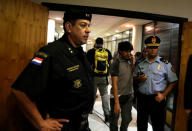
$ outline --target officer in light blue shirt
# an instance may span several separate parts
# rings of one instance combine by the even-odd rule
[[[136,68],[135,73],[134,71],[134,76],[138,76],[136,75],[139,74],[144,73],[147,77],[147,79],[143,82],[138,83],[139,87],[138,89],[140,93],[147,95],[150,95],[155,94],[158,92],[163,92],[166,88],[168,83],[171,83],[177,80],[177,78],[176,74],[172,71],[172,67],[171,63],[169,63],[164,60],[160,57],[158,55],[152,63],[147,59],[146,59],[139,64]]]
[[[164,131],[165,113],[165,106],[166,102],[165,99],[175,85],[178,79],[175,72],[174,72],[171,64],[166,60],[158,56],[158,48],[160,44],[160,38],[156,36],[149,36],[145,41],[147,48],[148,55],[146,59],[139,63],[134,72],[134,79],[138,84],[137,108],[138,113],[137,116],[137,123],[138,131],[147,131],[148,116],[149,117],[150,116],[152,123],[153,131]]]

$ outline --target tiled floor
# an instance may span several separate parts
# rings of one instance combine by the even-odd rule
[[[89,117],[89,121],[90,127],[92,131],[109,131],[109,124],[104,123],[104,119],[102,107],[101,99],[102,98],[98,97],[95,103],[94,107],[93,114],[90,114]],[[132,111],[132,120],[130,124],[129,123],[128,131],[137,131],[136,124],[137,112],[133,106]],[[152,131],[152,128],[150,124],[148,124],[148,131]],[[109,89],[110,91],[110,86]],[[120,119],[119,121],[121,121]]]

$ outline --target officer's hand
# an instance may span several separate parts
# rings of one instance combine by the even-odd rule
[[[119,115],[120,111],[120,104],[119,103],[115,103],[114,107],[114,111],[115,115]]]
[[[138,78],[139,82],[142,82],[146,80],[147,79],[147,75],[143,74],[141,75],[139,75]]]
[[[64,126],[60,123],[58,122],[69,122],[69,120],[65,119],[55,119],[49,118],[44,120],[43,120],[41,124],[40,131],[61,131],[61,128]]]
[[[156,93],[157,95],[155,98],[156,101],[160,103],[164,98],[165,100],[165,95],[162,93],[158,92]]]
[[[190,109],[185,109],[185,110],[187,117],[189,117],[192,110]]]

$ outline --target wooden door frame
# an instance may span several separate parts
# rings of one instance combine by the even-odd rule
[[[187,18],[179,17],[164,15],[148,13],[133,11],[116,9],[106,8],[97,7],[85,6],[75,5],[63,4],[51,3],[43,2],[42,5],[47,6],[49,10],[60,11],[65,11],[68,9],[73,9],[71,8],[80,9],[85,9],[91,13],[94,14],[106,15],[113,16],[125,17],[132,18],[150,20],[164,22],[176,23],[179,24],[179,28],[178,47],[178,57],[177,55],[178,61],[178,72],[177,70],[178,78],[179,78],[180,71],[181,53],[182,41],[181,39],[182,35],[182,31],[184,22],[188,22],[188,20]],[[173,110],[173,114],[172,125],[171,130],[174,130],[175,126],[176,108],[177,107],[178,85],[176,88],[173,105],[175,110]]]

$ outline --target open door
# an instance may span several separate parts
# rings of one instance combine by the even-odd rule
[[[23,125],[24,119],[20,112],[17,109],[15,105],[16,103],[14,100],[13,96],[10,95],[10,87],[27,64],[31,59],[36,51],[42,46],[46,44],[47,38],[48,11],[47,8],[40,5],[35,4],[27,0],[1,0],[0,3],[0,71],[0,130],[8,130],[12,131],[17,130],[21,131],[24,130]]]
[[[187,66],[187,62],[190,54],[192,54],[192,22],[186,22],[183,27],[182,42],[181,57],[180,68],[180,72],[179,77],[180,75],[178,86],[177,108],[176,113],[175,126],[175,130],[173,131],[186,131],[187,120],[186,115],[184,111],[184,85],[186,72]]]

